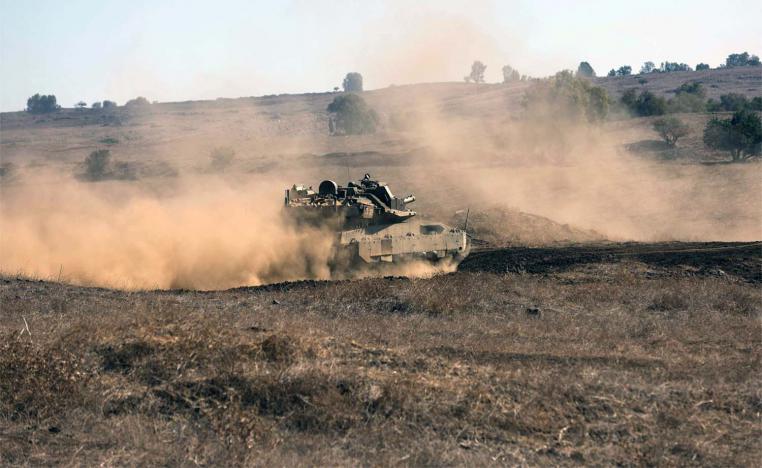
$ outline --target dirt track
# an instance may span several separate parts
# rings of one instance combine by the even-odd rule
[[[669,268],[673,274],[682,273],[687,276],[720,276],[726,274],[734,275],[752,283],[762,283],[762,242],[740,243],[686,243],[675,242],[650,244],[636,243],[606,244],[595,246],[582,246],[539,248],[520,248],[487,249],[474,252],[459,265],[459,271],[512,272],[537,274],[561,272],[580,265],[600,263],[612,263],[627,260],[639,261],[653,268]]]

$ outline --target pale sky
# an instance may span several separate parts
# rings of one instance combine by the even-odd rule
[[[762,56],[762,1],[702,0],[553,1],[549,0],[505,1],[493,0],[377,1],[127,0],[0,0],[0,111],[22,110],[32,93],[55,94],[62,106],[71,107],[78,101],[115,100],[119,104],[139,95],[162,102],[289,93],[327,91],[340,84],[346,71],[362,72],[366,89],[418,82],[460,81],[477,58],[487,64],[487,82],[500,82],[502,65],[509,64],[525,74],[544,77],[564,68],[575,69],[581,60],[589,61],[599,75],[626,63],[636,72],[644,61],[678,61],[694,66],[701,61],[717,67],[729,53],[746,51]]]

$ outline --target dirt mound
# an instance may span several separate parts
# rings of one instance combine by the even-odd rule
[[[486,244],[493,247],[508,246],[539,246],[555,244],[594,242],[607,240],[603,235],[592,230],[587,230],[564,224],[558,223],[548,218],[519,211],[500,207],[493,207],[480,210],[460,211],[452,216],[450,225],[461,227],[466,226],[466,215],[468,215],[467,232],[475,239],[477,244]]]

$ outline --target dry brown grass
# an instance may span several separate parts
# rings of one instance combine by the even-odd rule
[[[163,464],[330,465],[367,464],[400,465],[572,464],[751,465],[762,456],[760,371],[762,294],[756,287],[724,278],[649,279],[622,265],[591,272],[567,272],[553,276],[473,274],[460,273],[419,280],[383,279],[330,283],[305,283],[215,292],[121,292],[7,278],[0,286],[2,348],[0,352],[0,464],[25,465]],[[19,334],[26,318],[31,334]]]

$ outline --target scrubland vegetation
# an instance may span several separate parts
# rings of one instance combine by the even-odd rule
[[[649,269],[639,263],[597,264],[548,275],[462,273],[426,279],[374,279],[335,283],[298,283],[216,292],[120,292],[6,278],[0,284],[2,348],[0,354],[0,423],[4,428],[0,464],[80,464],[347,465],[369,462],[407,466],[461,464],[609,464],[750,466],[762,456],[759,377],[762,296],[759,289],[733,277],[681,276],[679,270]]]

